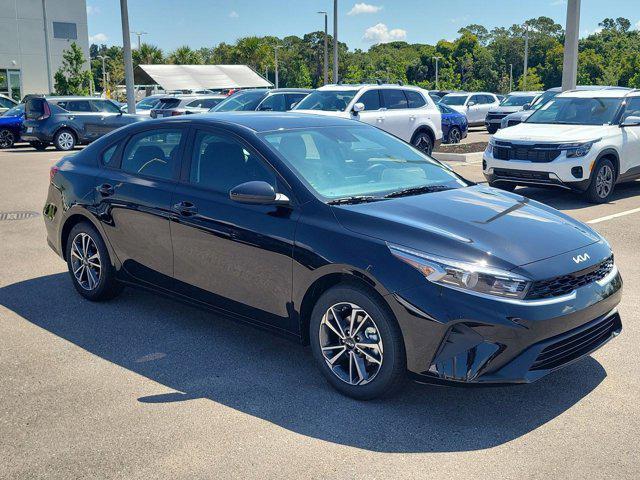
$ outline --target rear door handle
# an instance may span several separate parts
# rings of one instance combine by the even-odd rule
[[[104,197],[110,196],[114,194],[114,187],[111,185],[106,183],[97,187],[97,191]]]
[[[416,117],[413,115],[412,115],[409,117],[410,121],[415,121]]]
[[[192,202],[183,201],[178,203],[177,203],[172,207],[174,211],[182,216],[188,217],[197,214],[198,210],[196,206]]]

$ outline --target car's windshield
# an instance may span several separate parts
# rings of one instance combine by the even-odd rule
[[[391,194],[411,194],[401,191],[423,187],[437,190],[468,186],[465,182],[448,169],[411,146],[380,130],[369,126],[355,125],[268,132],[261,135],[316,193],[327,200],[372,196],[376,199]]]
[[[8,117],[11,116],[20,116],[25,113],[24,112],[24,105],[20,104],[6,111],[3,115]]]
[[[530,116],[526,121],[528,123],[551,124],[603,125],[604,124],[611,124],[622,101],[622,98],[590,98],[568,97],[556,97],[543,105]]]
[[[467,98],[467,96],[463,95],[445,95],[440,102],[446,105],[452,105],[459,106],[464,105],[465,102]]]
[[[139,110],[151,110],[155,105],[159,103],[160,99],[160,98],[156,97],[154,98],[146,98],[142,100],[136,104],[136,109]]]
[[[519,107],[532,102],[536,95],[508,95],[500,105],[501,106],[515,106]]]
[[[358,90],[350,89],[352,90],[316,90],[307,96],[296,105],[295,109],[317,110],[328,111],[345,111],[348,105],[354,97]]]
[[[548,101],[551,99],[556,97],[560,92],[554,91],[546,91],[535,100],[532,104],[530,109],[533,110],[537,110],[541,107]]]
[[[236,93],[221,102],[209,111],[216,112],[241,111],[251,111],[255,110],[262,100],[268,93],[263,90],[261,91],[248,91]]]

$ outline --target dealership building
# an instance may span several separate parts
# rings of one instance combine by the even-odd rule
[[[63,52],[75,41],[84,52],[88,61],[89,55],[86,0],[0,0],[0,93],[18,99],[27,94],[36,93],[50,93],[54,87],[53,76],[61,65]]]

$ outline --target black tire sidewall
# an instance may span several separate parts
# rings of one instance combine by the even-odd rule
[[[488,127],[487,130],[489,134],[495,134],[498,130],[498,128],[496,127]]]
[[[64,128],[56,132],[56,133],[54,137],[54,145],[57,150],[64,151],[70,151],[74,149],[77,143],[77,139],[75,134],[70,130],[66,128]],[[59,145],[59,137],[62,133],[66,133],[64,132],[70,133],[73,139],[73,143],[71,147],[67,149],[63,148]]]
[[[490,182],[489,185],[494,188],[510,192],[512,192],[516,189],[517,185],[518,184],[514,184],[505,182],[500,182],[496,183],[494,182]]]
[[[592,203],[600,204],[601,203],[607,203],[610,199],[615,189],[616,179],[616,171],[615,167],[611,161],[605,158],[599,160],[593,170],[590,183],[588,188],[585,193],[588,200]],[[598,196],[596,188],[596,180],[598,175],[600,171],[604,165],[608,165],[612,170],[614,175],[613,184],[611,190],[605,198]]]
[[[8,145],[4,147],[0,146],[0,148],[12,148],[15,142],[15,136],[11,130],[7,129],[0,129],[0,136],[3,132],[7,132],[10,136],[9,138],[11,139],[10,145]]]
[[[414,138],[412,142],[412,145],[423,153],[430,155],[432,152],[434,147],[433,142],[428,134],[424,132],[419,132]],[[429,148],[427,149],[423,149],[417,146],[419,139],[424,137],[429,143]]]
[[[459,128],[454,126],[449,130],[448,139],[450,144],[451,143],[456,144],[460,142],[461,136],[461,132]],[[457,141],[453,142],[451,136],[452,132],[453,132],[456,131],[460,134]]]
[[[366,400],[389,395],[395,392],[401,385],[406,373],[406,355],[402,335],[396,321],[378,299],[364,289],[357,286],[345,285],[338,285],[325,292],[316,303],[311,316],[309,337],[313,356],[322,373],[329,383],[340,392],[350,397],[362,400]],[[341,302],[349,302],[358,305],[368,313],[376,323],[383,342],[384,354],[382,366],[376,376],[370,383],[360,386],[349,385],[337,377],[327,365],[322,354],[318,334],[322,317],[329,307]]]

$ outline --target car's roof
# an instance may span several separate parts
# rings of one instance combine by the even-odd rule
[[[616,86],[611,86],[589,85],[577,85],[574,90],[583,90],[587,91],[592,90],[601,90],[605,89],[618,90],[624,90],[628,91],[632,89],[628,87]],[[545,91],[557,92],[561,92],[563,88],[559,87],[553,87]]]
[[[330,84],[318,88],[317,90],[324,91],[334,90],[337,91],[343,91],[347,90],[356,91],[365,88],[394,89],[402,88],[401,89],[423,90],[422,88],[417,86],[411,85],[389,84]]]
[[[59,102],[57,101],[91,100],[111,100],[98,97],[80,96],[47,96],[43,97],[48,101]],[[43,98],[41,97],[33,97],[36,98]]]
[[[541,94],[544,91],[515,91],[508,93],[508,96],[533,96]]]
[[[558,95],[558,98],[562,97],[583,98],[622,98],[626,96],[631,90],[613,89],[590,89],[588,90],[574,90],[566,91]]]
[[[302,114],[291,112],[273,112],[235,111],[233,112],[216,112],[193,115],[186,117],[180,116],[142,122],[147,126],[152,122],[162,125],[172,122],[180,123],[189,122],[194,122],[214,125],[218,123],[225,124],[234,124],[258,132],[307,128],[335,126],[360,126],[365,124],[348,119],[324,115]]]
[[[481,94],[482,95],[497,95],[490,92],[482,91],[474,91],[470,92],[458,92],[450,93],[444,96],[465,96]]]

